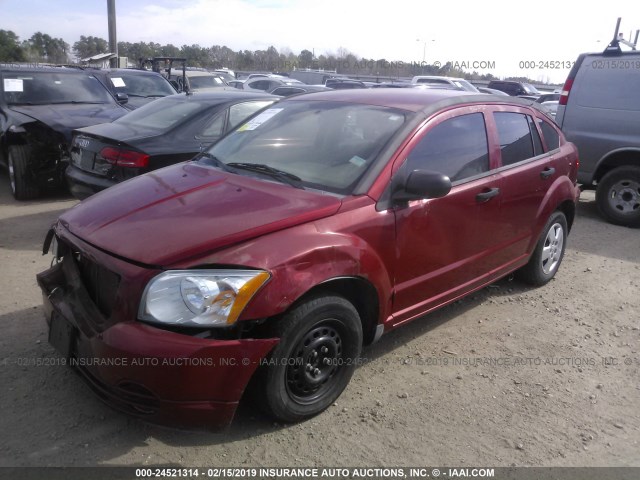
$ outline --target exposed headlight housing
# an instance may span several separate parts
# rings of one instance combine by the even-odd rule
[[[139,319],[150,322],[183,326],[202,327],[220,327],[234,324],[252,297],[270,277],[268,272],[260,270],[176,270],[165,272],[153,278],[146,287],[140,304]]]

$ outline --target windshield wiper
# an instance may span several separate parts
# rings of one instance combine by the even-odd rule
[[[201,152],[192,160],[197,161],[202,161],[202,163],[216,167],[217,167],[225,171],[230,171],[226,164],[213,155],[207,152]]]
[[[48,105],[63,104],[102,104],[106,102],[96,101],[78,101],[72,100],[74,101],[61,101],[49,102],[45,103]]]
[[[265,164],[247,163],[237,162],[233,162],[225,165],[229,167],[260,173],[270,176],[279,180],[283,183],[287,184],[296,188],[304,189],[301,183],[302,180],[297,176],[293,174],[275,168]]]
[[[166,95],[158,94],[153,94],[147,95],[131,93],[127,93],[127,96],[130,97],[149,98],[156,98],[163,97]]]

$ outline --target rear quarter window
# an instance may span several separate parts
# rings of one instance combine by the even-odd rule
[[[549,151],[559,148],[560,144],[560,138],[558,133],[556,129],[548,122],[538,118],[538,122],[548,150]]]

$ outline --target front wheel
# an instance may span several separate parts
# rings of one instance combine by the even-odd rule
[[[276,322],[273,333],[282,339],[264,363],[260,372],[263,408],[274,417],[284,422],[297,422],[318,414],[332,404],[347,386],[360,355],[363,335],[361,322],[357,310],[346,299],[336,296],[324,296],[311,299],[297,306]]]
[[[8,166],[10,185],[12,193],[15,199],[20,200],[28,200],[38,197],[39,190],[30,177],[28,170],[28,161],[30,150],[26,145],[14,145],[9,147],[8,156]]]
[[[598,183],[596,191],[596,203],[601,214],[611,223],[618,225],[636,227],[640,226],[640,168],[632,166],[618,167],[608,172]]]
[[[568,231],[567,221],[565,216],[561,211],[556,211],[549,218],[543,230],[542,234],[528,263],[517,272],[520,279],[527,283],[537,286],[541,286],[549,282],[555,275],[558,270],[563,258],[565,250]]]

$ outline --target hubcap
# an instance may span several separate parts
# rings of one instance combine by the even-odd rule
[[[9,155],[8,160],[8,169],[9,173],[10,187],[13,193],[15,193],[16,186],[15,177],[15,171],[13,159],[11,155]]]
[[[326,393],[332,386],[332,381],[343,366],[342,349],[342,339],[337,329],[329,325],[322,325],[307,332],[293,350],[287,364],[286,375],[287,389],[294,398],[301,403],[310,403],[316,400]]]
[[[563,226],[558,223],[554,223],[548,231],[542,251],[542,261],[541,266],[544,273],[548,275],[555,271],[559,264],[563,250],[564,236]]]
[[[621,213],[625,214],[637,212],[640,207],[640,183],[632,180],[622,180],[610,187],[608,199],[611,207]]]

